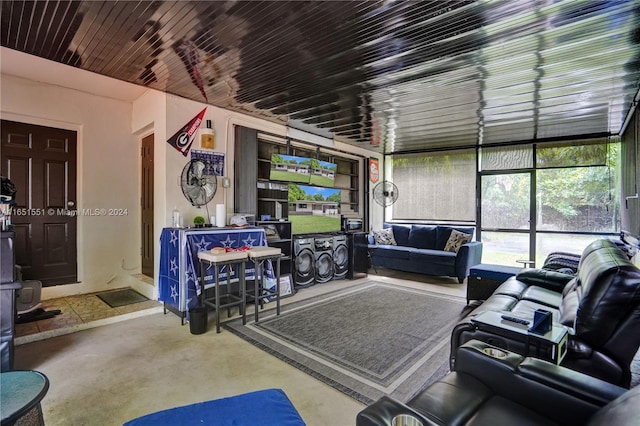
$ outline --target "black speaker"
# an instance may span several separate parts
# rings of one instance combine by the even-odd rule
[[[349,262],[349,266],[347,274],[347,279],[357,279],[366,277],[368,269],[368,244],[367,233],[363,232],[356,233],[350,233],[346,234],[348,238]]]

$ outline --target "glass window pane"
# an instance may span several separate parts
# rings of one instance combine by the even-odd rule
[[[601,237],[590,235],[564,234],[559,234],[537,233],[536,238],[536,257],[538,266],[542,267],[547,256],[553,252],[565,252],[580,255],[588,244]]]
[[[392,180],[399,189],[399,197],[392,207],[392,218],[396,220],[427,220],[466,221],[475,222],[475,208],[476,192],[475,187],[476,161],[475,150],[454,151],[398,155],[392,157]]]
[[[619,220],[619,204],[614,195],[615,177],[608,167],[604,166],[592,167],[550,169],[538,170],[537,175],[537,193],[536,197],[537,209],[537,229],[542,230],[592,232],[617,232]]]
[[[530,173],[515,174],[487,175],[481,177],[482,200],[481,211],[481,225],[483,229],[530,229]]]
[[[482,231],[481,236],[483,246],[482,263],[495,264],[509,266],[518,266],[523,267],[523,264],[516,261],[521,260],[529,260],[529,233],[492,232]]]

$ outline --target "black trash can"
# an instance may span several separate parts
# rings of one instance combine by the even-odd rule
[[[189,310],[189,320],[190,332],[195,335],[202,334],[207,331],[208,311],[206,307],[197,307]]]

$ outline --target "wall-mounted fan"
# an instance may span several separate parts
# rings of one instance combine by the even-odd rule
[[[195,159],[189,161],[183,169],[181,176],[181,186],[183,194],[192,205],[198,207],[205,205],[213,199],[217,190],[217,178],[213,173],[208,171],[210,169],[204,160]]]
[[[379,183],[374,187],[373,192],[373,197],[376,202],[380,205],[386,207],[391,205],[396,202],[399,194],[397,186],[393,183],[389,181],[384,181]]]

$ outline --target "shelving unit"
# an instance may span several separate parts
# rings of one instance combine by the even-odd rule
[[[336,173],[334,187],[341,189],[341,213],[344,215],[356,214],[360,212],[359,187],[359,163],[355,160],[334,157],[333,162],[337,164],[337,171]]]
[[[340,208],[343,215],[364,216],[362,209],[364,204],[362,197],[364,188],[361,188],[362,160],[343,157],[336,153],[330,153],[307,147],[294,146],[262,139],[257,130],[237,126],[235,132],[235,151],[234,210],[246,213],[254,213],[257,219],[264,215],[268,215],[273,219],[288,219],[290,210],[289,206],[288,181],[269,181],[272,154],[281,154],[312,158],[337,164],[333,188],[340,189]]]
[[[267,246],[280,248],[283,255],[280,266],[281,270],[281,276],[292,273],[292,225],[290,221],[257,221],[255,226],[263,227],[267,236]],[[270,229],[274,229],[277,233],[277,236],[274,236]]]
[[[281,183],[265,181],[261,180],[257,182],[258,206],[258,211],[260,215],[269,215],[274,219],[288,218],[288,187],[287,183]]]
[[[271,166],[271,157],[273,153],[282,153],[286,152],[286,147],[278,144],[259,141],[258,146],[258,154],[257,158],[258,164],[257,194],[258,200],[258,209],[259,217],[262,215],[269,215],[274,219],[288,218],[289,207],[288,200],[288,182],[280,182],[270,181],[269,177]]]

